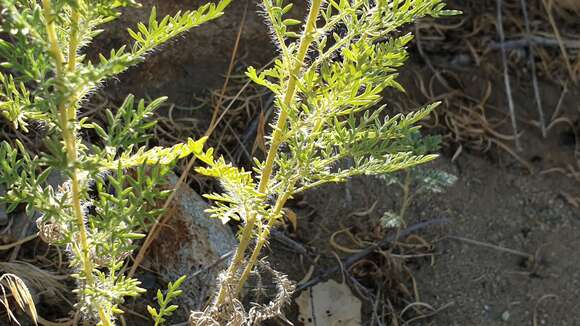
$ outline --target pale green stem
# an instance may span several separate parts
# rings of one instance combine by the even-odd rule
[[[90,250],[86,227],[81,206],[81,193],[77,163],[78,158],[75,126],[69,124],[69,120],[76,117],[76,109],[74,105],[74,101],[75,95],[68,99],[63,99],[58,105],[59,118],[62,131],[62,136],[65,147],[66,156],[68,165],[72,167],[71,176],[71,202],[76,223],[79,230],[79,242],[81,254],[81,261],[82,267],[86,280],[88,286],[94,286],[93,267],[90,257]],[[50,0],[42,0],[43,8],[43,12],[50,49],[52,55],[56,66],[56,77],[62,92],[66,91],[64,83],[64,78],[65,68],[64,57],[59,47],[57,35],[53,20],[52,6]],[[78,33],[79,15],[77,10],[74,7],[71,14],[71,31],[69,49],[69,56],[68,71],[73,71],[76,67],[76,53],[78,46]],[[110,325],[110,318],[107,317],[102,308],[99,308],[99,315],[104,326]]]
[[[243,261],[245,251],[249,244],[253,233],[246,230],[252,231],[255,223],[256,215],[251,213],[248,217],[246,224],[242,232],[242,235],[240,239],[240,243],[226,273],[226,277],[220,286],[220,290],[216,299],[215,304],[217,306],[221,305],[225,299],[227,291],[227,287],[229,287],[239,267]]]
[[[282,210],[293,192],[292,192],[291,188],[278,198],[272,213],[269,217],[268,223],[264,228],[261,233],[258,237],[256,245],[246,266],[242,274],[238,283],[236,293],[240,293],[241,290],[249,277],[250,273],[251,273],[264,245],[265,245],[270,235],[270,231],[274,224],[278,219],[281,216]]]
[[[282,102],[282,106],[278,120],[272,135],[271,143],[261,175],[260,182],[258,186],[258,192],[262,193],[266,193],[269,183],[278,149],[282,142],[284,134],[283,134],[288,116],[285,110],[292,105],[296,93],[297,83],[297,77],[302,69],[307,52],[313,40],[313,35],[316,31],[316,23],[323,0],[313,0],[308,15],[297,53],[295,58],[294,65],[290,73],[286,91]],[[240,243],[228,270],[226,278],[221,285],[220,290],[214,305],[219,306],[223,303],[227,289],[243,260],[244,255],[252,237],[256,221],[255,213],[251,213],[247,220],[242,232]],[[255,259],[248,262],[248,266],[254,267]]]

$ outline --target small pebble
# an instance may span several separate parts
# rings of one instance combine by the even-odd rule
[[[510,312],[506,310],[502,313],[501,318],[504,321],[508,321],[510,318]]]

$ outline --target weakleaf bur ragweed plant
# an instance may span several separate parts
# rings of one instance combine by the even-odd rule
[[[43,146],[32,154],[18,138],[0,142],[0,182],[8,189],[1,199],[12,210],[24,203],[29,213],[38,212],[40,233],[46,241],[64,246],[68,251],[77,282],[78,302],[76,306],[84,320],[110,326],[121,311],[119,307],[125,297],[138,296],[142,291],[138,281],[124,275],[125,261],[158,213],[155,203],[168,195],[158,187],[176,160],[193,154],[206,165],[196,169],[199,173],[218,178],[225,192],[205,195],[216,203],[209,212],[221,221],[241,220],[240,243],[207,311],[221,321],[228,322],[224,307],[235,302],[254,267],[272,229],[284,214],[284,206],[293,195],[329,182],[340,182],[357,175],[382,175],[431,161],[435,156],[417,151],[418,122],[430,114],[436,103],[406,115],[387,116],[385,107],[376,107],[385,88],[403,89],[396,81],[397,71],[407,59],[406,46],[413,37],[401,31],[403,26],[425,16],[437,17],[451,14],[440,0],[312,0],[305,21],[286,18],[293,5],[282,0],[262,0],[262,8],[280,55],[272,67],[261,72],[248,68],[247,76],[257,84],[268,88],[276,97],[277,120],[273,123],[266,160],[255,159],[253,171],[245,171],[214,155],[213,149],[202,150],[205,139],[193,140],[167,148],[148,148],[148,130],[153,126],[152,113],[164,101],[163,97],[146,104],[129,96],[116,112],[106,111],[106,125],[78,116],[79,109],[100,84],[144,60],[148,53],[192,28],[220,16],[231,0],[223,0],[158,20],[154,9],[148,22],[129,30],[133,43],[100,56],[94,63],[83,52],[105,23],[117,17],[121,8],[138,5],[131,0],[0,0],[0,112],[16,131],[27,133],[32,127],[42,126]],[[177,309],[161,294],[159,310],[149,308],[157,325]],[[66,180],[56,189],[46,180],[55,175]],[[83,137],[94,135],[89,143]]]
[[[106,111],[107,120],[104,126],[88,118],[79,119],[78,113],[82,105],[101,84],[144,60],[149,53],[174,38],[203,23],[220,17],[231,0],[224,0],[158,19],[154,8],[148,22],[139,24],[128,32],[133,39],[132,43],[99,56],[97,61],[90,61],[83,51],[99,33],[101,26],[117,17],[123,7],[139,5],[131,0],[0,0],[0,115],[19,133],[41,130],[42,146],[33,154],[19,138],[0,142],[0,183],[7,188],[1,199],[11,211],[21,204],[26,204],[28,214],[40,213],[38,223],[42,239],[66,248],[77,285],[78,302],[75,307],[86,322],[109,326],[122,311],[119,307],[125,297],[136,296],[143,292],[138,281],[123,274],[127,258],[135,248],[135,243],[159,213],[156,203],[168,195],[158,187],[176,160],[194,153],[202,153],[204,140],[193,140],[167,148],[147,148],[149,130],[154,124],[152,113],[165,99],[161,98],[148,103],[137,101],[130,95],[116,112]],[[53,186],[47,181],[52,175],[64,180],[60,186]],[[157,323],[173,309],[163,306],[158,314]],[[90,144],[87,135],[92,135]]]
[[[382,175],[407,168],[433,160],[436,155],[418,153],[418,122],[428,116],[438,103],[432,104],[406,115],[387,116],[385,106],[376,107],[381,100],[383,91],[388,88],[404,89],[396,82],[397,71],[409,56],[405,48],[412,39],[412,35],[402,31],[403,26],[425,16],[436,17],[457,14],[446,9],[442,0],[311,0],[305,21],[287,18],[293,4],[283,0],[262,0],[262,9],[279,55],[272,68],[259,72],[250,66],[246,74],[254,82],[270,90],[275,96],[276,119],[269,137],[269,148],[265,160],[254,159],[253,171],[247,171],[227,163],[223,157],[214,157],[213,148],[195,156],[207,165],[196,169],[198,173],[218,178],[225,192],[204,195],[216,203],[210,211],[213,216],[226,222],[232,219],[241,221],[240,242],[231,262],[220,283],[220,289],[213,302],[214,315],[223,321],[231,317],[223,316],[223,305],[236,299],[256,264],[262,248],[267,244],[271,230],[283,216],[285,204],[293,195],[329,182],[341,182],[358,175]]]

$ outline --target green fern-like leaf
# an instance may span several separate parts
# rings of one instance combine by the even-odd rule
[[[203,146],[207,138],[205,137],[195,141],[190,137],[186,143],[181,143],[168,148],[164,147],[156,147],[149,149],[142,147],[134,154],[125,153],[117,160],[104,165],[103,168],[108,169],[113,169],[119,166],[126,168],[134,167],[144,165],[167,165],[172,164],[179,159],[186,157],[192,154],[201,154],[203,150]]]

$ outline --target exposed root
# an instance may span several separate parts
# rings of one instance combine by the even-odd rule
[[[295,288],[295,284],[287,278],[287,276],[274,270],[264,261],[260,261],[257,266],[260,271],[268,274],[276,289],[276,293],[272,299],[266,304],[252,303],[252,307],[247,312],[242,303],[237,298],[235,285],[227,287],[225,304],[218,307],[212,305],[202,312],[192,312],[189,321],[191,325],[200,326],[246,326],[261,325],[263,321],[277,317],[283,317],[283,308],[289,303]],[[223,272],[219,278],[218,284],[224,281],[225,277]]]

